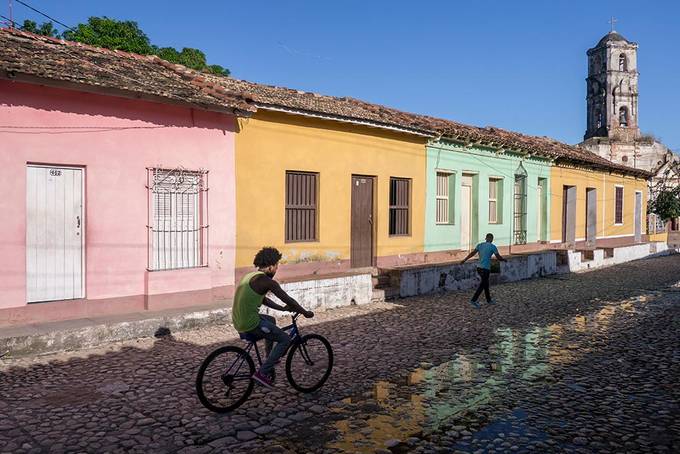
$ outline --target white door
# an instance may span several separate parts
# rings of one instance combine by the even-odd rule
[[[27,216],[26,220],[27,288],[27,302],[35,302],[82,298],[84,293],[83,288],[83,169],[77,168],[38,166],[27,166]]]
[[[471,215],[472,201],[471,194],[472,196],[471,185],[466,185],[464,180],[461,189],[461,249],[468,251],[471,249],[471,223],[472,217]]]
[[[543,225],[544,221],[543,212],[543,186],[541,181],[537,186],[537,198],[538,196],[537,205],[537,241],[543,241]]]

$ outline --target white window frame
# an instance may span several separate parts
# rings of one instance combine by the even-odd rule
[[[451,177],[454,176],[455,172],[443,169],[435,169],[435,221],[436,225],[449,225],[453,224],[454,214],[451,208]],[[445,221],[439,220],[438,215],[439,213],[438,208],[440,200],[445,200],[447,209],[447,218]],[[439,195],[439,178],[440,174],[446,175],[446,196]]]
[[[488,221],[489,224],[498,225],[502,224],[502,213],[499,217],[499,210],[502,209],[499,205],[499,182],[502,192],[503,181],[502,177],[493,176],[489,176],[488,181],[488,213],[489,216]],[[491,204],[492,200],[495,204],[495,220],[491,221]],[[495,182],[495,191],[496,193],[494,198],[491,198],[491,181]]]
[[[615,190],[614,191],[614,208],[615,206],[614,215],[614,226],[621,226],[625,225],[625,187],[622,185],[614,185]],[[617,205],[616,196],[616,188],[622,188],[621,209],[621,223],[616,223],[616,203]]]

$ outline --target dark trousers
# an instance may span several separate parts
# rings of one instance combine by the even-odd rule
[[[477,268],[477,271],[481,278],[481,281],[472,299],[473,301],[477,301],[483,291],[484,291],[486,300],[487,302],[491,301],[489,282],[490,270],[485,269],[481,268]]]
[[[249,332],[265,340],[265,350],[267,357],[261,367],[260,372],[265,375],[270,375],[278,359],[286,352],[291,340],[288,334],[276,326],[276,322],[274,318],[264,314],[260,314],[260,324],[254,329]]]

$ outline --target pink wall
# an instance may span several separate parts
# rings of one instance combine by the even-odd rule
[[[2,220],[0,230],[0,309],[26,306],[26,260],[25,253],[26,211],[26,163],[39,163],[83,166],[85,170],[86,300],[94,300],[178,292],[192,292],[214,288],[223,293],[234,283],[235,208],[234,167],[234,116],[160,104],[51,88],[0,80],[0,186]],[[209,269],[147,272],[147,212],[146,167],[160,166],[167,168],[182,166],[190,170],[202,168],[209,170]],[[46,129],[10,128],[6,126],[37,127]],[[98,131],[77,128],[100,126]]]

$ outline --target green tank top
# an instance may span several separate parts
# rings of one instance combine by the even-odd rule
[[[257,293],[250,287],[250,282],[254,277],[265,273],[258,271],[249,273],[243,277],[238,286],[235,293],[232,310],[232,320],[234,328],[241,333],[250,331],[254,329],[258,326],[260,321],[259,310],[265,296]]]

